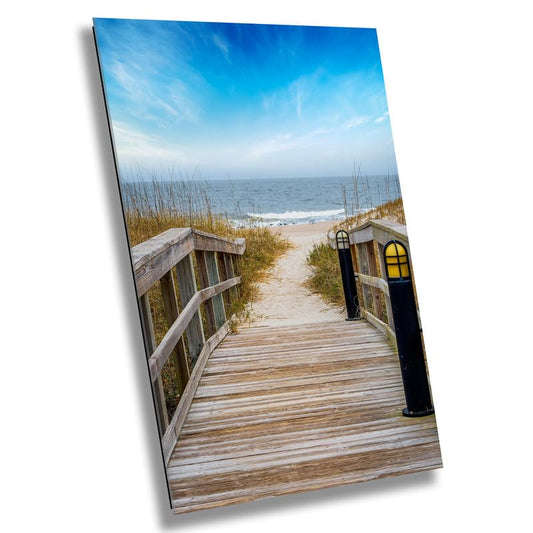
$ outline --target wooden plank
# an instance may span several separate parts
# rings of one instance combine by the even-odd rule
[[[152,318],[149,299],[147,293],[139,298],[139,304],[141,319],[141,323],[146,355],[149,358],[156,348],[156,344]],[[163,387],[161,379],[156,379],[152,384],[152,391],[160,435],[163,435],[169,423]]]
[[[235,277],[232,258],[232,254],[222,253],[218,253],[217,256],[218,262],[219,272],[221,279],[226,280]],[[225,308],[227,313],[230,313],[231,306],[233,302],[237,299],[237,288],[236,286],[223,293],[224,303]]]
[[[389,290],[388,283],[383,279],[379,277],[371,276],[363,274],[357,274],[359,279],[362,284],[377,288],[378,289],[388,296],[389,294]]]
[[[181,299],[182,313],[187,305],[195,295],[197,290],[192,255],[189,255],[183,259],[176,266],[177,281]],[[187,343],[189,356],[194,363],[202,349],[205,339],[200,313],[196,310],[192,318],[187,321],[185,330],[187,338]]]
[[[223,258],[224,266],[227,278],[235,277],[235,272],[233,257],[231,254],[223,254]],[[229,300],[229,304],[232,304],[238,297],[238,290],[237,286],[228,291]]]
[[[196,251],[197,264],[199,272],[200,284],[203,290],[212,286],[216,286],[220,281],[217,263],[216,252],[206,251]],[[226,320],[223,298],[218,292],[213,297],[207,300],[205,308],[206,312],[206,319],[209,332],[214,333]]]
[[[390,294],[388,288],[388,284],[386,281],[387,291],[383,291],[385,295],[385,302],[387,318],[386,322],[394,332],[394,323],[392,310],[392,306],[390,298]],[[378,254],[380,270],[382,277],[386,277],[386,266],[384,260],[383,254],[384,250],[384,246],[378,243]]]
[[[398,358],[390,344],[380,332],[364,321],[354,323],[340,322],[319,325],[244,328],[236,335],[227,336],[208,359],[185,417],[180,420],[180,428],[174,450],[166,447],[167,469],[173,512],[182,513],[277,495],[334,486],[405,473],[422,471],[442,466],[434,415],[420,419],[402,417],[401,412],[405,401]],[[320,334],[326,339],[322,346]]]
[[[177,320],[179,313],[178,304],[172,271],[170,271],[161,278],[161,286],[167,320],[169,324],[173,324]],[[182,335],[178,340],[172,353],[178,381],[178,394],[182,394],[190,375],[186,352]]]
[[[176,228],[171,229],[136,246],[131,249],[131,253],[135,277],[136,288],[138,296],[142,296],[167,272],[177,263],[191,253],[194,247],[194,242],[191,228]]]
[[[173,228],[131,248],[131,254],[138,297],[142,295],[167,272],[195,249],[212,252],[216,251],[242,255],[245,250],[245,239],[241,238],[233,241],[210,234],[189,228]]]
[[[390,240],[395,239],[399,239],[408,243],[408,239],[406,226],[395,222],[383,219],[378,220],[370,220],[358,227],[352,228],[348,231],[351,244],[362,244],[374,240],[383,245]]]
[[[378,277],[378,273],[377,260],[374,246],[376,241],[372,241],[367,243],[366,244],[369,268],[369,274],[374,277]],[[384,319],[383,308],[381,297],[377,289],[374,287],[371,289],[372,297],[373,314],[381,321]]]
[[[205,252],[206,258],[207,270],[209,286],[214,286],[220,283],[220,277],[218,267],[217,252]],[[226,322],[226,314],[222,294],[219,293],[212,297],[213,306],[216,330]]]
[[[193,230],[194,242],[194,246],[195,250],[210,252],[221,252],[242,255],[245,250],[245,238],[239,238],[233,241],[210,234],[195,229]]]
[[[362,310],[362,316],[370,323],[385,335],[388,336],[387,337],[395,346],[396,342],[396,337],[394,331],[386,324],[380,320],[371,313],[365,310]]]
[[[207,288],[211,285],[209,281],[207,258],[207,252],[196,250],[195,253],[196,261],[199,277],[200,287],[203,289]],[[207,335],[213,334],[217,329],[216,325],[214,305],[214,301],[207,301],[205,307],[205,316],[207,327]]]
[[[189,380],[174,414],[168,426],[167,432],[162,440],[164,457],[167,463],[171,455],[174,445],[184,423],[193,399],[204,368],[210,355],[217,346],[229,332],[229,320],[212,336],[205,342]]]
[[[369,275],[369,261],[366,244],[357,244],[357,253],[359,269],[359,272],[364,275]],[[362,300],[362,304],[361,308],[367,310],[371,309],[372,300],[372,296],[371,289],[365,285],[361,285]]]

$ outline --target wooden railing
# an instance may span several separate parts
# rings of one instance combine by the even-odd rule
[[[239,267],[236,258],[245,252],[245,239],[228,240],[189,228],[171,229],[132,248],[131,252],[146,352],[165,460],[169,459],[186,416],[206,362],[210,354],[229,331],[228,308],[237,296],[236,291],[241,278],[235,274]],[[149,292],[159,282],[168,329],[157,345]],[[173,364],[180,398],[174,413],[169,420],[161,373],[165,364]],[[198,278],[201,289],[196,288]],[[202,303],[204,316],[200,313]],[[206,341],[206,330],[210,336]]]
[[[409,255],[409,243],[405,225],[386,220],[371,220],[360,226],[348,230],[351,251],[357,282],[361,315],[383,333],[394,343],[396,342],[390,297],[387,280],[384,278],[385,268],[383,257],[383,248],[390,240],[398,240],[405,245]],[[330,234],[329,239],[331,247],[335,247],[335,238]]]

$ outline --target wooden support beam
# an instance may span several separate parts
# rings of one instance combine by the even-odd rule
[[[235,257],[231,254],[223,254],[223,259],[225,272],[228,279],[235,277],[235,273],[233,257]],[[236,286],[231,288],[228,292],[228,300],[231,305],[238,297],[238,287]]]
[[[359,268],[358,272],[364,275],[369,275],[369,262],[367,248],[365,243],[357,244],[357,252]],[[362,285],[361,290],[363,298],[362,304],[362,308],[367,310],[371,310],[372,296],[371,290],[367,285]]]
[[[218,284],[220,280],[219,275],[216,256],[216,252],[206,251],[195,251],[201,287],[206,288]],[[205,304],[207,326],[210,334],[212,334],[224,323],[226,319],[223,299],[221,295],[217,295]]]
[[[139,298],[139,303],[141,315],[141,320],[145,346],[145,351],[148,359],[153,353],[156,349],[156,345],[152,318],[148,294],[145,294]],[[152,382],[152,390],[156,413],[160,434],[162,437],[169,423],[162,381],[158,378]]]
[[[167,320],[169,325],[173,324],[177,320],[179,313],[178,304],[172,271],[168,271],[161,279],[161,286]],[[182,394],[188,381],[190,374],[184,343],[183,336],[181,336],[178,341],[173,351],[174,366],[175,366],[178,383],[178,394]]]
[[[184,313],[185,307],[191,300],[197,292],[195,275],[194,271],[192,255],[189,255],[176,265],[177,280],[181,298],[182,314]],[[205,338],[200,314],[198,308],[185,328],[190,359],[194,362],[197,358],[202,349],[205,342]]]
[[[200,286],[202,289],[210,286],[209,282],[207,270],[206,252],[199,250],[195,250],[195,254]],[[208,301],[204,307],[205,313],[205,317],[207,328],[207,335],[212,335],[216,331],[215,322],[215,317],[213,303],[212,301]]]
[[[383,280],[387,286],[387,290],[384,294],[386,310],[387,318],[387,323],[394,332],[394,324],[391,301],[388,289],[388,283]],[[386,267],[383,256],[384,246],[378,243],[378,254],[380,270],[383,277],[386,275]]]
[[[370,276],[377,277],[378,273],[377,259],[375,250],[374,246],[375,240],[370,242],[366,243],[368,262],[369,272]],[[383,307],[380,293],[379,293],[377,288],[372,287],[371,291],[372,297],[372,301],[373,313],[380,321],[384,321]]]
[[[209,286],[214,286],[221,282],[218,267],[217,252],[205,252],[207,264],[207,270]],[[226,321],[226,313],[222,294],[216,294],[212,299],[215,318],[215,329],[220,328]]]

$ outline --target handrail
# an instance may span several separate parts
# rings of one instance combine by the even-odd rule
[[[194,250],[227,253],[237,255],[243,255],[245,248],[245,242],[243,238],[233,241],[190,228],[173,228],[137,245],[131,249],[131,253],[138,296],[145,294],[154,283],[160,279],[171,268]]]
[[[388,284],[383,275],[385,268],[383,257],[383,248],[390,240],[400,240],[409,250],[409,241],[405,225],[383,219],[368,221],[359,226],[347,230],[355,266],[359,297],[361,315],[389,338],[395,345],[396,341]],[[331,247],[336,248],[335,236],[329,233],[328,238]]]
[[[210,354],[228,333],[230,320],[226,315],[226,308],[236,296],[234,288],[241,282],[241,277],[234,274],[238,267],[236,258],[245,252],[245,239],[230,240],[191,228],[172,228],[131,248],[131,254],[143,329],[150,376],[160,430],[165,460],[168,461],[190,406],[204,366]],[[161,341],[156,345],[149,292],[159,282],[167,319],[169,326]],[[169,421],[161,375],[164,366],[171,361],[174,365],[177,377],[180,399],[173,415]],[[203,317],[211,337],[206,340]],[[201,304],[205,304],[205,316],[201,316]],[[197,276],[200,282],[200,290],[196,285]],[[181,310],[178,302],[178,291],[181,302]],[[184,333],[187,340],[187,349],[184,340]],[[177,282],[177,289],[174,282],[174,276]]]

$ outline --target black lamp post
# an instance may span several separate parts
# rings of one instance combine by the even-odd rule
[[[434,413],[427,375],[413,286],[411,271],[406,247],[398,241],[393,240],[387,243],[383,251],[384,256],[399,357],[407,406],[402,412],[405,416],[416,417],[429,415]]]
[[[346,305],[347,315],[347,320],[355,320],[360,319],[360,312],[353,265],[350,248],[349,236],[345,230],[340,230],[336,232],[336,246],[338,251],[340,266],[343,287]]]

